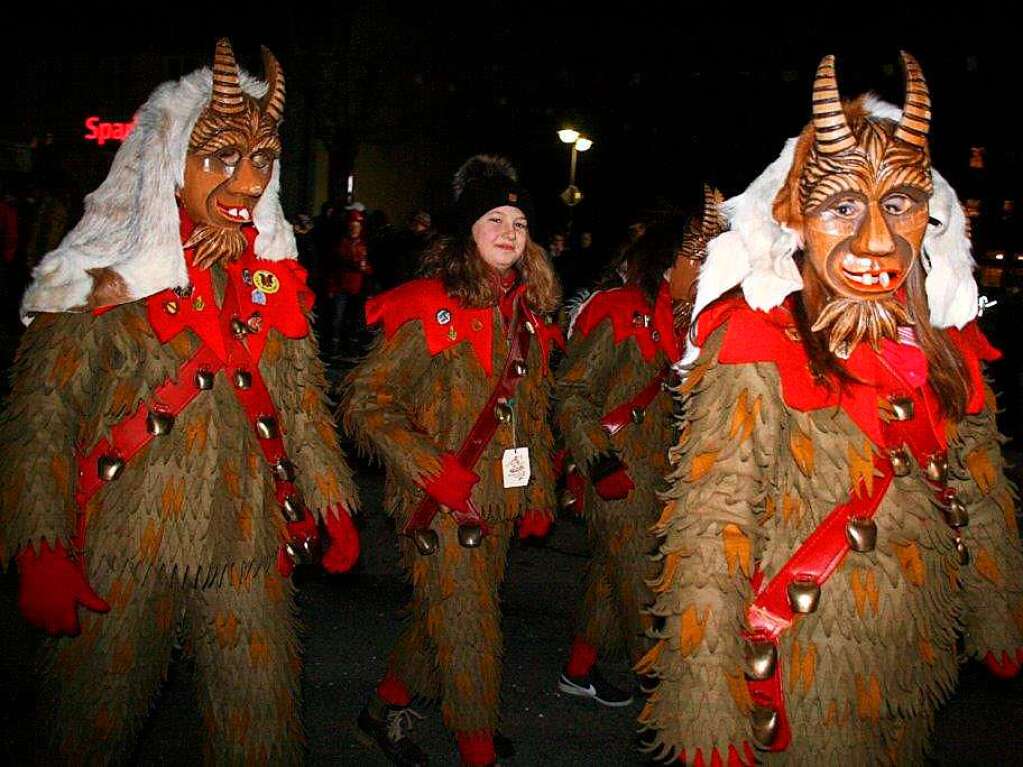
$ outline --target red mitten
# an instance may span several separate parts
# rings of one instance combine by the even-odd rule
[[[317,544],[319,535],[317,524],[314,515],[307,510],[299,521],[286,523],[288,540],[293,545],[300,545],[307,540]],[[278,550],[277,568],[282,577],[288,577],[293,573],[295,565],[282,543]]]
[[[542,539],[548,535],[552,524],[552,519],[551,515],[539,510],[532,509],[527,511],[516,521],[518,538],[521,540],[525,540],[531,537]]]
[[[622,500],[636,487],[627,472],[626,468],[623,463],[620,468],[602,477],[594,482],[594,486],[597,493],[603,500]]]
[[[701,749],[696,750],[694,759],[689,763],[686,758],[686,751],[682,751],[679,760],[681,764],[690,764],[694,767],[727,767],[748,767],[755,767],[756,761],[750,745],[745,741],[741,744],[744,756],[740,756],[738,749],[733,745],[728,746],[727,764],[723,759],[718,749],[714,748],[709,759],[705,759]]]
[[[26,548],[15,557],[20,576],[18,606],[25,619],[32,625],[43,630],[52,636],[76,636],[81,632],[77,612],[79,605],[98,613],[107,613],[110,609],[109,604],[95,593],[87,581],[80,562],[73,561],[60,541],[51,549],[44,537],[38,556],[31,546]]]
[[[360,542],[358,532],[349,514],[343,507],[336,506],[327,510],[324,515],[327,537],[327,547],[322,559],[322,565],[327,572],[334,573],[340,573],[348,571],[357,561],[360,551]]]
[[[1007,651],[1003,651],[1001,660],[997,660],[992,652],[988,652],[984,658],[984,662],[992,673],[997,677],[1001,679],[1012,679],[1019,673],[1023,659],[1023,650],[1017,650],[1015,659]]]
[[[479,480],[478,475],[463,466],[454,454],[446,452],[442,456],[442,465],[440,473],[433,477],[426,480],[423,486],[428,495],[440,504],[457,511],[467,513],[472,488]]]

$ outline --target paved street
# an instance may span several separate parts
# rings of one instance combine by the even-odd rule
[[[516,741],[518,765],[625,765],[642,763],[631,747],[631,730],[640,703],[626,709],[608,710],[574,700],[555,691],[555,681],[565,657],[574,607],[580,599],[586,558],[584,529],[571,521],[561,521],[544,546],[513,545],[504,597],[506,648],[503,700],[504,732]],[[400,611],[407,593],[397,571],[397,555],[389,525],[379,512],[380,477],[375,471],[359,476],[366,507],[363,531],[365,554],[357,573],[331,577],[309,572],[298,575],[301,614],[307,628],[304,703],[310,765],[384,765],[388,763],[354,739],[351,726],[368,692],[384,670],[387,652],[400,624]],[[959,694],[944,708],[939,721],[935,756],[937,765],[1002,765],[1023,763],[1023,681],[999,682],[974,665],[965,667]],[[199,762],[199,722],[192,700],[190,665],[179,661],[142,739],[136,762],[143,765],[185,765]],[[437,706],[420,706],[425,718],[417,730],[417,738],[439,766],[457,763],[453,742],[443,730]],[[23,698],[0,722],[9,763],[23,763],[27,730]],[[613,678],[627,684],[627,668],[623,663],[611,668]]]

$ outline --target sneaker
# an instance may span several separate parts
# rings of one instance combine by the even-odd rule
[[[622,707],[630,705],[633,701],[633,697],[606,681],[595,666],[585,677],[571,677],[564,673],[561,674],[558,684],[559,690],[567,694],[581,697],[590,698],[603,705],[610,707]]]
[[[367,740],[378,746],[391,762],[399,767],[426,767],[429,758],[409,737],[416,720],[422,720],[422,716],[410,708],[386,705],[382,707],[382,719],[371,711],[371,705],[366,705],[357,719],[358,728]]]

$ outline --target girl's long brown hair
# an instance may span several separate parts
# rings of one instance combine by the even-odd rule
[[[449,294],[459,299],[465,306],[477,308],[493,306],[499,301],[498,287],[490,267],[481,259],[471,233],[463,236],[438,238],[424,255],[421,270],[423,276],[439,278]],[[526,289],[527,300],[534,310],[545,313],[555,312],[560,305],[561,291],[557,278],[544,250],[528,238],[523,255],[515,266]]]
[[[970,393],[969,378],[961,355],[943,330],[934,327],[930,322],[921,260],[917,258],[905,282],[907,310],[914,323],[917,339],[928,361],[928,381],[936,394],[945,416],[957,422],[964,416]],[[829,351],[826,329],[815,333],[810,329],[823,304],[826,294],[823,284],[805,259],[801,269],[804,285],[795,302],[795,319],[804,349],[809,357],[811,370],[818,379],[830,386],[830,381],[837,379],[839,384],[854,380],[839,359]]]

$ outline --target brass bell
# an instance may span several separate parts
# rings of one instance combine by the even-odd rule
[[[656,343],[657,342],[659,341],[661,336],[659,331],[655,330],[651,332],[651,337],[652,341]]]
[[[528,373],[528,369],[524,361],[515,361],[513,365],[513,371],[515,376],[519,377],[523,377]]]
[[[788,584],[787,591],[790,607],[795,613],[806,614],[814,612],[817,608],[820,596],[820,585],[810,579],[798,578]]]
[[[745,653],[747,670],[746,678],[756,681],[762,681],[771,678],[775,672],[777,660],[777,648],[774,642],[766,640],[749,640],[746,645]]]
[[[278,435],[278,430],[276,420],[271,416],[259,416],[255,422],[255,427],[258,437],[263,440],[275,439]]]
[[[649,327],[651,319],[649,315],[643,314],[642,312],[636,311],[633,315],[633,324],[637,327]]]
[[[209,390],[213,388],[214,382],[214,374],[208,370],[200,370],[196,372],[194,381],[197,388],[201,390]]]
[[[294,565],[305,564],[309,564],[318,560],[320,552],[318,543],[310,538],[305,538],[301,540],[291,541],[285,544],[285,552]]]
[[[305,517],[304,506],[300,498],[296,495],[288,495],[284,500],[282,504],[282,512],[287,522],[299,522]]]
[[[640,424],[644,421],[645,417],[645,409],[640,407],[633,407],[630,414],[632,420],[634,424]]]
[[[868,517],[851,517],[848,522],[846,528],[846,537],[850,547],[854,551],[860,553],[870,552],[875,549],[877,536],[877,527],[875,521]]]
[[[952,497],[946,506],[941,509],[946,523],[950,526],[956,528],[967,526],[969,522],[969,514],[964,504],[957,497]]]
[[[524,324],[525,329],[530,335],[534,335],[536,331],[535,327],[531,321],[527,320]]]
[[[893,474],[898,477],[903,477],[909,475],[911,471],[911,465],[906,449],[899,448],[894,450],[890,451],[889,457],[892,466]]]
[[[239,317],[233,317],[230,322],[230,329],[232,334],[239,340],[243,338],[249,330],[246,325]]]
[[[175,421],[175,417],[168,413],[152,411],[147,414],[146,424],[147,432],[154,436],[163,436],[169,433],[172,429]]]
[[[961,537],[957,536],[955,544],[957,554],[960,565],[965,566],[969,564],[970,560],[970,556],[967,548]]]
[[[273,466],[273,472],[276,479],[280,481],[293,482],[295,478],[295,469],[293,464],[286,458],[280,458]]]
[[[477,524],[470,523],[460,525],[458,529],[458,539],[461,546],[467,548],[476,548],[481,545],[483,538],[483,532],[481,526]]]
[[[908,421],[914,417],[914,404],[912,399],[908,397],[892,397],[889,401],[892,407],[894,416],[897,421]]]
[[[760,705],[754,705],[751,712],[752,735],[761,746],[766,748],[771,746],[777,736],[780,724],[780,719],[777,711],[769,707]]]
[[[948,467],[947,455],[944,453],[937,453],[929,456],[926,467],[926,473],[927,477],[931,482],[943,484],[947,481]]]
[[[97,465],[98,475],[101,480],[106,481],[112,481],[117,479],[121,474],[125,465],[125,461],[116,455],[109,454],[100,457]]]
[[[417,549],[421,555],[428,556],[434,554],[439,547],[439,538],[437,532],[431,529],[416,529],[412,536]]]
[[[494,415],[499,422],[505,424],[509,423],[512,419],[512,410],[507,401],[501,400],[494,406]]]
[[[252,374],[248,371],[239,369],[236,370],[233,378],[235,387],[241,390],[245,390],[250,388],[252,384]]]

